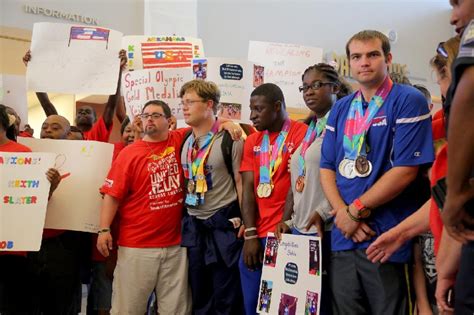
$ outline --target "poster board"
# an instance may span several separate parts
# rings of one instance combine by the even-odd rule
[[[296,108],[306,108],[302,95],[297,88],[301,85],[301,77],[305,69],[312,65],[322,62],[323,52],[322,48],[312,47],[293,44],[278,43],[255,41],[249,41],[248,60],[264,67],[264,79],[265,83],[273,83],[279,86],[283,91],[287,107]]]
[[[122,91],[125,101],[127,114],[133,122],[133,117],[141,113],[144,104],[151,100],[161,100],[167,103],[170,107],[172,113],[178,120],[183,118],[182,109],[180,105],[181,100],[179,97],[179,93],[182,86],[193,78],[191,66],[186,68],[182,68],[160,69],[161,68],[139,70],[127,72],[122,75]]]
[[[50,92],[70,94],[90,94],[113,95],[116,91],[120,64],[119,53],[122,42],[122,33],[104,27],[42,22],[34,24],[31,45],[31,60],[28,64],[27,71],[27,83],[28,89],[37,92]]]
[[[220,103],[217,110],[217,115],[220,117],[229,118],[238,122],[250,124],[250,95],[254,87],[254,65],[246,60],[227,58],[207,58],[206,60],[198,59],[193,61],[193,70],[194,78],[200,78],[214,82],[219,87],[221,94]]]
[[[187,68],[191,67],[193,58],[204,58],[204,52],[203,45],[201,39],[191,37],[162,35],[154,36],[145,36],[124,36],[122,42],[122,47],[126,50],[128,59],[128,69],[132,71],[135,70],[159,68]]]
[[[269,233],[264,251],[264,259],[257,308],[257,313],[266,314],[284,314],[293,315],[297,314],[314,315],[319,314],[321,295],[321,272],[322,268],[321,257],[321,240],[319,237],[287,234],[283,234],[280,242],[273,233]]]
[[[82,141],[60,140],[25,138],[20,137],[19,142],[29,147],[34,151],[43,152],[52,152],[56,155],[54,166],[60,173],[62,180],[49,201],[45,224],[45,228],[72,230],[97,233],[99,226],[99,219],[102,200],[99,189],[102,185],[111,165],[113,149],[113,144],[94,141]]]
[[[40,249],[47,206],[50,184],[45,174],[49,168],[53,167],[56,154],[49,153],[32,153],[0,152],[0,194],[1,198],[0,215],[0,251],[37,251]]]

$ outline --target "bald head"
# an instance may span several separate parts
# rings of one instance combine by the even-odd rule
[[[64,117],[59,115],[49,115],[46,119],[42,125],[40,138],[45,139],[67,139],[70,132],[70,124],[68,120]]]

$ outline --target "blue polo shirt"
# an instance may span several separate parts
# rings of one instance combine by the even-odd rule
[[[368,177],[362,178],[347,179],[340,174],[338,168],[340,162],[344,159],[343,138],[346,119],[353,98],[355,93],[337,101],[328,117],[326,134],[323,142],[320,167],[336,171],[336,180],[338,189],[345,203],[350,204],[370,188],[382,175],[393,167],[402,166],[419,166],[432,163],[434,159],[434,153],[431,128],[431,117],[426,100],[420,92],[410,86],[394,84],[387,98],[373,119],[368,132],[367,141],[370,149],[367,155],[372,164],[372,172]],[[378,207],[366,221],[373,230],[379,235],[396,225],[417,210],[425,201],[419,194],[421,176],[407,187],[401,194],[382,206]],[[334,225],[332,232],[332,250],[337,251],[367,248],[375,238],[367,242],[358,243],[345,239],[340,230]],[[411,256],[410,244],[407,243],[391,256],[390,261],[395,262],[407,262]],[[369,104],[365,103],[364,108]]]

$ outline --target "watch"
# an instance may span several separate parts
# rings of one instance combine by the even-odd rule
[[[360,200],[359,198],[358,198],[353,201],[354,208],[355,207],[358,212],[359,218],[364,219],[368,218],[371,214],[371,209],[366,207]]]

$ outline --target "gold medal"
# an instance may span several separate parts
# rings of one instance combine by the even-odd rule
[[[267,183],[260,183],[257,188],[257,196],[260,198],[267,198],[271,195],[272,191],[272,187],[271,184]]]
[[[299,176],[296,182],[296,183],[295,187],[297,192],[301,193],[304,189],[305,183],[305,176]]]
[[[187,188],[188,192],[190,193],[194,193],[195,187],[195,183],[191,178],[189,181],[188,179]]]

